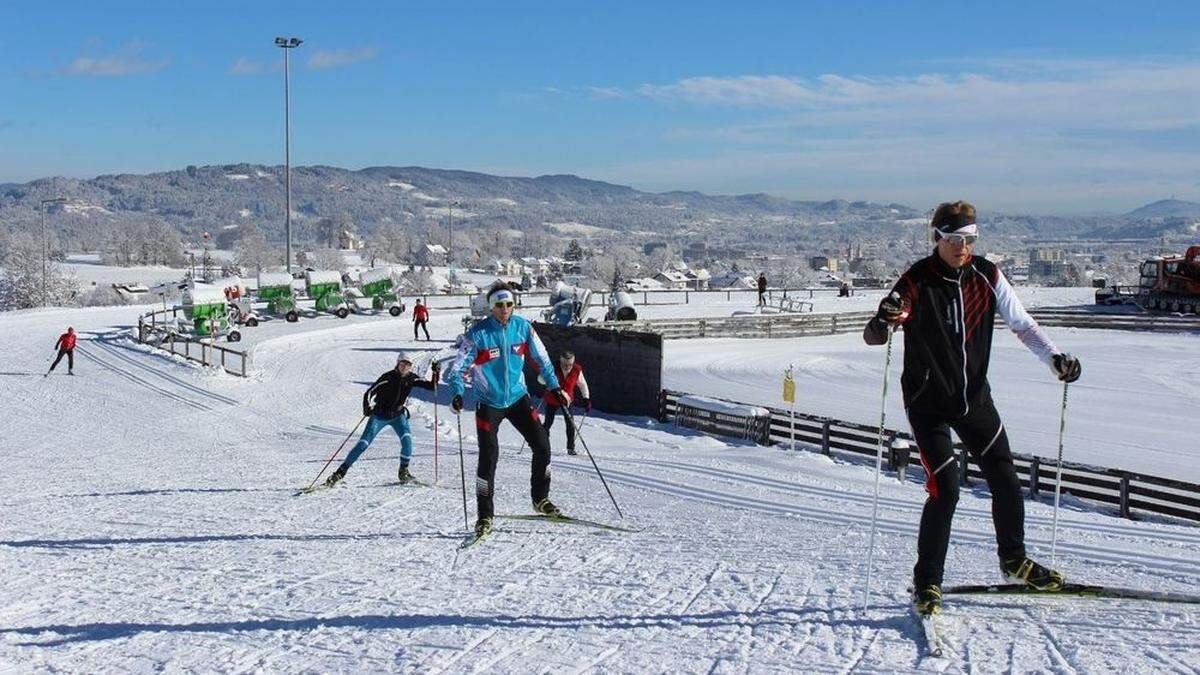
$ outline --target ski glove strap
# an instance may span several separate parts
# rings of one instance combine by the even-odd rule
[[[1077,381],[1081,374],[1081,364],[1077,358],[1067,353],[1053,354],[1052,366],[1052,370],[1060,381],[1069,383]]]

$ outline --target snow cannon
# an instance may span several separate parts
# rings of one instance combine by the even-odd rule
[[[394,271],[390,266],[386,266],[363,271],[360,277],[360,288],[364,297],[371,299],[371,308],[376,311],[382,311],[386,309],[391,316],[396,317],[405,312],[405,306],[396,292],[397,283]]]
[[[226,335],[229,342],[238,342],[242,335],[236,330],[230,330],[227,315],[227,302],[223,288],[212,285],[195,284],[184,290],[182,297],[184,316],[191,322],[190,332],[197,336],[214,338],[221,335]]]
[[[215,280],[212,285],[222,290],[227,302],[227,318],[231,324],[251,326],[258,326],[259,320],[252,307],[252,301],[243,280],[235,275]]]
[[[559,281],[555,285],[550,294],[549,301],[550,307],[542,313],[547,322],[559,325],[567,326],[581,323],[585,317],[591,301],[592,291],[588,289],[569,285]]]
[[[315,310],[319,312],[325,311],[330,312],[341,318],[346,318],[350,313],[342,294],[342,281],[341,274],[336,271],[309,270],[305,272],[306,291],[309,297],[315,300]]]
[[[628,292],[622,291],[615,291],[610,296],[609,307],[605,316],[605,321],[632,321],[637,319],[637,314],[632,298]]]
[[[268,303],[267,312],[274,316],[282,316],[289,322],[297,322],[299,317],[293,292],[291,274],[283,272],[263,272],[259,274],[258,299]]]

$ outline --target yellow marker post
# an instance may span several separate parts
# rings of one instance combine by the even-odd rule
[[[785,370],[783,385],[783,400],[790,403],[790,439],[791,451],[795,452],[795,383],[793,375],[794,369],[794,365],[789,365],[789,368]]]

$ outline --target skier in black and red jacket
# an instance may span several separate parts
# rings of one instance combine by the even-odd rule
[[[938,205],[931,222],[937,250],[913,265],[900,278],[864,330],[864,341],[872,346],[886,343],[888,327],[904,327],[904,365],[901,380],[904,404],[927,476],[928,497],[921,518],[913,586],[915,610],[925,615],[939,612],[944,563],[949,543],[951,521],[959,495],[959,472],[949,430],[953,430],[982,469],[992,495],[992,509],[1002,576],[1046,591],[1060,588],[1064,576],[1029,559],[1025,551],[1023,499],[1005,428],[993,403],[987,378],[995,313],[1061,381],[1074,382],[1082,372],[1077,358],[1060,351],[1025,309],[1001,271],[988,260],[972,256],[979,233],[974,206],[962,201]]]

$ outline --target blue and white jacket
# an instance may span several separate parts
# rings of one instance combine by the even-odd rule
[[[463,378],[466,371],[473,368],[472,383],[480,403],[495,408],[507,408],[528,394],[523,371],[525,357],[532,358],[548,388],[559,388],[553,365],[543,344],[529,321],[518,315],[513,315],[505,326],[492,316],[476,322],[463,336],[456,359],[451,367],[448,378],[454,394],[462,396],[465,390]]]

